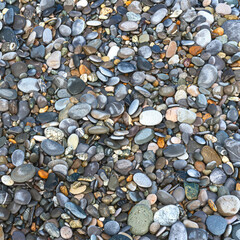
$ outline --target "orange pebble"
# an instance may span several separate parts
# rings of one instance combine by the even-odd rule
[[[216,102],[210,99],[208,99],[207,102],[208,104],[212,104],[216,105]]]
[[[64,186],[60,186],[60,191],[66,196],[68,196],[68,192],[67,187],[63,185]]]
[[[201,53],[203,49],[202,47],[198,46],[193,46],[189,48],[189,53],[193,55],[194,56],[195,56]]]
[[[130,5],[132,1],[128,1],[125,3],[127,7],[128,6]]]
[[[103,223],[99,220],[97,218],[97,223],[100,228],[103,228]]]
[[[204,118],[202,118],[204,122],[208,119],[212,117],[211,114],[207,113],[202,117]]]
[[[84,74],[85,74],[89,75],[91,72],[85,65],[81,64],[79,68],[79,71],[81,75]]]
[[[196,161],[194,165],[194,167],[195,167],[197,171],[202,172],[204,169],[205,171],[205,164],[204,163],[200,161]]]
[[[129,175],[126,180],[127,182],[131,182],[133,179],[133,175]]]
[[[214,200],[208,199],[208,204],[211,209],[216,212],[217,210],[217,208],[214,202],[212,201]]]
[[[165,144],[164,139],[163,137],[159,137],[157,143],[157,145],[160,147],[158,148],[163,148]]]
[[[71,75],[74,76],[80,76],[78,69],[73,69],[75,70],[71,70]]]
[[[13,139],[9,139],[9,143],[10,142],[14,144],[18,143]]]
[[[125,42],[126,41],[130,39],[128,36],[124,35],[123,34],[122,38]]]
[[[237,183],[236,186],[236,191],[240,191],[240,183]]]
[[[202,113],[198,112],[196,113],[197,117],[202,117]]]
[[[219,27],[215,29],[214,28],[213,33],[219,34],[217,35],[222,36],[224,33],[224,29],[221,27]]]
[[[176,24],[179,25],[181,24],[181,21],[179,20],[177,20]]]
[[[36,224],[37,223],[33,222],[31,228],[31,229],[34,233],[36,230]]]
[[[38,174],[41,178],[46,179],[47,179],[49,174],[47,174],[49,173],[45,171],[40,169],[38,172]]]

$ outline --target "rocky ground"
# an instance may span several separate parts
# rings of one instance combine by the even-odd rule
[[[240,239],[240,183],[239,179],[240,155],[239,104],[240,80],[240,9],[238,0],[99,0],[95,1],[85,0],[6,0],[0,2],[0,187],[0,240],[46,240],[55,239],[86,240],[151,240],[164,239],[177,240]]]

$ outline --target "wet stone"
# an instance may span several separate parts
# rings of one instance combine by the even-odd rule
[[[26,182],[31,179],[32,179],[35,174],[35,167],[31,164],[22,164],[14,169],[11,173],[11,177],[13,180],[13,181],[21,183]]]
[[[22,189],[17,191],[16,190],[14,197],[15,204],[16,203],[21,205],[25,205],[29,204],[29,203],[31,200],[31,194],[29,193],[30,192],[24,189]]]
[[[45,153],[51,156],[55,156],[63,154],[64,150],[64,147],[60,144],[52,140],[48,139],[44,140],[41,144],[41,147]]]

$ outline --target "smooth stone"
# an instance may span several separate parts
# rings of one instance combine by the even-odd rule
[[[31,50],[31,58],[40,58],[40,59],[44,58],[45,54],[45,47],[43,45],[39,45],[41,46],[33,47]]]
[[[62,36],[67,37],[71,35],[71,31],[72,31],[70,27],[66,25],[62,25],[59,27],[59,31]]]
[[[230,159],[233,163],[238,162],[240,161],[240,142],[233,139],[228,138],[224,141],[224,145],[228,153]]]
[[[233,225],[232,232],[232,234],[231,235],[234,240],[239,240],[240,238],[240,224],[235,224],[237,225]]]
[[[206,225],[209,231],[214,235],[218,236],[222,235],[225,231],[227,226],[227,222],[223,217],[215,215],[211,215],[210,217],[209,215],[206,221]]]
[[[167,12],[168,12],[166,8],[162,8],[158,10],[151,16],[151,24],[155,25],[159,23],[164,19],[167,14]]]
[[[139,119],[139,121],[142,125],[151,126],[157,125],[161,123],[162,119],[162,114],[159,112],[155,110],[146,110],[148,111],[144,111],[140,114]]]
[[[149,71],[151,70],[152,66],[151,62],[150,62],[143,57],[142,56],[138,56],[137,61],[137,66],[139,70],[145,71]]]
[[[11,160],[14,166],[18,166],[22,165],[24,161],[25,155],[23,151],[19,149],[18,149],[14,151],[11,157]]]
[[[6,208],[0,206],[0,220],[7,221],[10,215],[10,211]]]
[[[230,41],[234,41],[239,42],[240,40],[240,20],[228,20],[224,22],[221,27],[224,29],[224,35],[225,33],[228,37],[229,42]]]
[[[114,168],[116,171],[123,175],[128,175],[129,171],[131,171],[133,167],[133,165],[131,161],[124,159],[120,159],[122,160],[119,160],[115,163]]]
[[[56,156],[60,155],[64,153],[64,147],[60,144],[59,143],[49,139],[47,139],[43,141],[42,140],[41,147],[45,153],[51,156]]]
[[[173,145],[168,145],[163,151],[164,156],[167,157],[178,157],[186,153],[186,147],[185,149],[184,145],[180,144],[171,144]]]
[[[213,161],[216,161],[218,167],[222,162],[221,159],[218,154],[214,149],[209,146],[204,146],[201,151],[201,155],[203,156],[203,161],[207,164]]]
[[[64,239],[70,239],[72,237],[73,233],[71,228],[67,226],[63,226],[60,230],[61,237]]]
[[[152,51],[150,47],[148,46],[143,46],[138,49],[138,54],[143,57],[147,59],[147,58],[151,57],[152,53]]]
[[[152,183],[149,177],[143,173],[136,173],[135,175],[134,173],[133,180],[138,186],[145,188],[148,188],[152,186]]]
[[[60,237],[60,233],[59,230],[54,223],[50,222],[47,222],[44,226],[44,228],[49,235],[54,238],[58,238]]]
[[[211,172],[210,177],[210,181],[214,184],[221,185],[219,184],[224,184],[227,179],[227,175],[222,170],[218,168],[216,168]]]
[[[14,182],[22,183],[26,182],[31,179],[32,179],[35,174],[36,171],[34,166],[31,164],[22,164],[14,169],[11,173],[11,177]]]
[[[208,234],[206,230],[198,228],[187,228],[188,240],[194,240],[199,239],[204,240],[208,240]]]
[[[240,208],[240,201],[236,196],[230,195],[224,195],[226,196],[221,196],[221,197],[217,199],[216,204],[218,212],[223,216],[228,217],[235,216],[233,215],[237,214]]]
[[[104,126],[94,126],[90,128],[89,128],[88,132],[90,133],[88,134],[97,134],[95,135],[102,134],[107,134],[109,132],[109,128],[108,128]]]
[[[7,111],[9,108],[9,102],[8,101],[4,99],[0,99],[0,111],[3,112]]]
[[[168,239],[171,240],[177,240],[175,239],[182,240],[188,240],[188,236],[187,231],[185,225],[181,222],[179,221],[175,223],[171,226],[169,237]]]
[[[199,185],[196,183],[184,182],[184,186],[186,198],[189,200],[193,200],[197,199],[199,191]]]
[[[154,217],[154,221],[159,222],[160,225],[163,226],[172,226],[179,218],[179,216],[180,212],[178,207],[174,205],[168,205],[163,207],[156,212],[155,211]]]
[[[193,124],[196,119],[196,113],[195,113],[192,111],[187,109],[181,108],[179,108],[177,112],[177,118],[179,122],[184,123]]]
[[[204,48],[211,42],[211,35],[210,31],[206,29],[203,29],[201,30],[196,34],[194,39],[196,43],[200,46]]]
[[[79,142],[79,138],[77,134],[71,134],[68,139],[67,142],[68,147],[72,147],[74,151],[75,150],[76,150],[77,147]]]
[[[137,110],[139,106],[139,100],[137,99],[135,99],[131,104],[129,107],[128,112],[129,115],[133,115]]]
[[[21,79],[18,83],[18,86],[19,90],[25,93],[29,93],[35,91],[39,91],[40,89],[38,84],[38,80],[34,78],[25,78]]]
[[[81,207],[71,202],[67,202],[66,204],[65,202],[65,208],[70,211],[73,215],[77,217],[77,218],[84,219],[87,217],[86,214]]]
[[[71,31],[72,36],[76,36],[81,34],[84,30],[85,28],[85,24],[84,20],[80,19],[77,19],[72,25],[72,33]]]
[[[223,46],[222,42],[216,39],[212,41],[206,46],[206,51],[210,53],[211,55],[215,55],[219,53],[222,49],[222,44]]]
[[[172,194],[174,198],[175,198],[178,203],[183,201],[185,197],[185,193],[184,188],[180,187],[177,187],[173,192],[173,194]]]
[[[116,221],[108,221],[104,226],[104,232],[107,234],[111,236],[116,235],[120,230],[120,226],[118,222]]]
[[[91,106],[89,104],[85,103],[77,103],[79,104],[73,106],[73,108],[72,106],[68,112],[69,117],[76,120],[82,119],[84,117],[88,115],[91,110]]]
[[[79,94],[80,93],[84,90],[86,86],[82,79],[81,79],[77,77],[72,77],[68,79],[68,84],[67,88],[69,92],[73,95]]]
[[[133,31],[137,29],[138,27],[138,26],[137,22],[130,21],[127,21],[119,23],[119,28],[123,31]]]
[[[199,75],[198,80],[198,85],[204,88],[208,88],[212,86],[213,84],[217,79],[217,70],[213,65],[207,64],[202,68],[202,69]]]
[[[19,78],[21,74],[26,73],[28,69],[26,64],[23,62],[17,62],[11,65],[11,69],[12,73],[14,76]]]
[[[44,43],[49,44],[52,40],[52,32],[49,28],[45,28],[43,32],[43,37],[42,38]]]
[[[141,204],[137,204],[139,205],[135,205],[131,210],[129,214],[127,222],[131,227],[130,231],[131,231],[132,234],[141,236],[147,233],[150,225],[153,220],[153,214],[151,210],[148,206]]]
[[[31,196],[30,192],[24,189],[19,189],[21,190],[16,191],[14,197],[14,202],[21,205],[25,205],[29,204],[31,200]]]
[[[136,70],[135,66],[132,64],[128,62],[120,62],[117,66],[118,70],[122,73],[130,73]]]
[[[67,106],[70,101],[69,98],[64,98],[60,99],[56,101],[54,106],[57,111],[61,111],[62,110]]]
[[[50,53],[52,54],[48,57],[47,62],[46,62],[49,67],[53,69],[58,69],[60,67],[61,57],[61,53],[60,51],[56,51],[52,53]]]
[[[0,97],[8,100],[15,100],[17,98],[17,94],[16,90],[12,89],[0,89]]]
[[[134,139],[134,142],[139,145],[141,145],[150,141],[154,138],[154,133],[153,129],[147,128],[140,130],[137,134]]]
[[[170,194],[167,192],[163,190],[158,190],[157,195],[158,200],[163,204],[166,205],[172,204],[176,204],[177,202],[175,198]]]

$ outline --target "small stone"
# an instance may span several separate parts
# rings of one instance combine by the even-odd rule
[[[71,117],[73,119],[77,120],[81,119],[87,115],[91,110],[91,106],[89,104],[85,103],[77,103],[79,104],[72,106],[74,107],[71,107],[68,113],[69,117]]]
[[[136,173],[135,175],[134,173],[133,179],[135,183],[139,186],[144,188],[148,188],[152,186],[152,183],[148,176],[142,173]]]
[[[54,69],[58,69],[60,66],[61,57],[61,53],[60,51],[56,51],[52,53],[47,60],[47,62],[46,62],[48,66]]]
[[[138,24],[136,22],[130,21],[127,21],[119,23],[119,28],[123,31],[133,31],[137,29],[138,28]]]
[[[195,42],[200,46],[204,48],[208,45],[207,44],[211,42],[211,35],[210,31],[206,29],[204,29],[200,30],[196,35],[195,38]]]
[[[228,4],[224,3],[218,3],[215,9],[216,13],[223,15],[231,14],[231,10],[232,12],[231,8]]]
[[[55,156],[63,154],[64,150],[64,147],[60,144],[57,142],[53,141],[49,139],[47,139],[43,141],[42,140],[41,147],[45,153],[51,156]]]
[[[15,204],[16,203],[22,205],[26,205],[30,203],[31,199],[31,195],[29,191],[28,193],[28,191],[24,189],[19,189],[21,190],[16,191],[14,197]]]
[[[151,24],[155,25],[161,22],[167,14],[167,9],[163,8],[161,8],[155,12],[151,17]]]
[[[145,128],[138,132],[134,139],[134,142],[139,145],[146,143],[150,141],[154,138],[154,132],[153,130],[149,128]]]
[[[175,223],[174,223],[171,228],[170,231],[169,238],[167,239],[172,240],[177,240],[175,239],[182,240],[187,240],[188,238],[187,231],[185,225],[179,221]]]
[[[60,237],[60,233],[58,228],[56,227],[54,223],[48,222],[44,225],[44,228],[49,235],[55,238],[56,238]]]
[[[118,222],[116,221],[108,221],[104,226],[104,232],[107,234],[111,236],[116,235],[120,230],[120,226]]]
[[[25,155],[23,151],[19,149],[18,149],[14,151],[11,157],[11,158],[13,165],[18,166],[22,165],[24,161]]]
[[[61,237],[64,239],[70,239],[72,237],[73,233],[71,229],[72,228],[66,227],[68,226],[63,226],[60,230]]]
[[[18,83],[18,86],[19,90],[25,93],[29,93],[35,91],[39,91],[40,89],[38,84],[38,80],[34,78],[25,78],[21,79]]]

